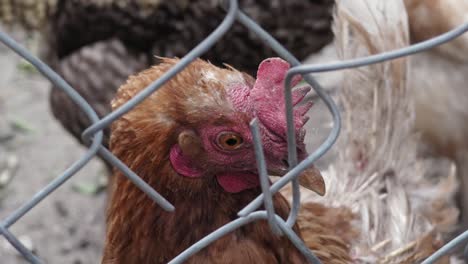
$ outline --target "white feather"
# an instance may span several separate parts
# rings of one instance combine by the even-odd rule
[[[433,204],[438,202],[454,216],[445,227],[455,225],[457,210],[453,203],[457,182],[450,170],[450,166],[445,163],[446,170],[440,170],[436,177],[431,173],[433,160],[424,159],[417,156],[419,137],[413,133],[414,121],[414,110],[407,86],[409,65],[407,57],[382,63],[344,71],[337,95],[342,110],[343,120],[343,128],[339,139],[334,149],[339,154],[327,170],[323,172],[328,193],[323,198],[311,193],[303,195],[303,202],[314,201],[334,207],[343,206],[350,208],[358,216],[355,224],[362,234],[351,247],[357,261],[372,262],[385,260],[389,263],[398,263],[409,253],[405,250],[414,246],[415,242],[430,234],[436,239],[447,233],[449,228],[440,228],[435,220]],[[344,60],[367,56],[404,47],[409,45],[409,30],[405,7],[402,0],[385,1],[367,0],[337,0],[336,4],[334,29],[336,53],[340,59]]]

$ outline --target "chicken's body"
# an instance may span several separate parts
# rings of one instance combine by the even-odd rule
[[[299,229],[303,237],[305,243],[324,264],[339,264],[352,263],[353,259],[352,252],[352,246],[360,234],[359,229],[353,226],[353,222],[356,218],[356,214],[352,212],[349,208],[343,207],[332,207],[324,205],[320,203],[312,202],[303,204],[298,217],[298,223]]]
[[[468,118],[468,34],[465,33],[456,39],[432,50],[413,56],[412,61],[411,95],[414,99],[416,117],[415,128],[422,135],[432,154],[443,155],[453,160],[457,167],[457,174],[461,183],[459,191],[460,196],[459,203],[462,210],[462,230],[468,228]],[[411,26],[412,41],[419,42],[437,36],[468,22],[468,0],[433,0],[429,1],[411,0],[406,0],[405,3],[412,21]]]
[[[139,263],[167,263],[184,250],[215,230],[237,218],[237,213],[253,199],[261,193],[260,187],[245,192],[239,195],[233,195],[220,190],[219,186],[206,184],[193,188],[194,184],[187,180],[171,184],[178,185],[187,185],[186,189],[165,188],[160,186],[168,185],[171,178],[179,177],[172,169],[168,163],[163,167],[157,168],[159,177],[150,179],[149,183],[176,207],[175,212],[165,212],[160,208],[132,183],[122,175],[115,175],[116,186],[109,210],[106,245],[102,263],[120,263],[124,264]],[[186,263],[243,263],[247,264],[262,263],[305,263],[305,259],[285,237],[278,237],[272,233],[267,222],[263,220],[249,224],[234,231],[214,242],[209,246],[189,259]],[[286,219],[289,210],[288,202],[280,195],[276,195],[274,199],[276,213]],[[149,178],[140,173],[145,180]],[[298,232],[297,226],[293,229]]]

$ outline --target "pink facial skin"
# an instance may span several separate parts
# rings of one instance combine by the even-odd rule
[[[208,123],[198,128],[196,132],[201,138],[203,149],[202,161],[196,161],[184,156],[176,144],[171,150],[170,157],[173,168],[182,176],[195,178],[204,176],[207,170],[213,173],[221,187],[227,192],[236,193],[259,186],[259,182],[249,123],[254,117],[258,117],[263,146],[266,160],[269,170],[287,170],[287,149],[284,89],[284,79],[289,68],[289,64],[280,58],[265,59],[260,65],[257,74],[257,80],[252,88],[246,85],[236,84],[227,89],[229,99],[236,111],[228,116],[223,116],[223,120],[230,120],[219,125]],[[310,101],[294,109],[294,119],[296,134],[296,139],[299,159],[303,159],[307,155],[303,141],[305,133],[303,126],[309,119],[305,115],[312,105]],[[216,141],[220,132],[235,132],[243,138],[243,144],[239,149],[228,151],[219,146]],[[306,87],[293,91],[293,105],[296,106],[305,96],[310,89]],[[292,83],[293,87],[299,82],[301,78],[294,78]]]

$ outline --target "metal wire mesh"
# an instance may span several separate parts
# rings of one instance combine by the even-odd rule
[[[59,176],[37,193],[28,201],[0,222],[0,233],[31,263],[44,263],[27,249],[8,229],[45,198],[53,192],[82,168],[98,153],[114,166],[119,169],[136,185],[163,209],[169,212],[175,210],[174,206],[139,177],[102,145],[103,134],[102,130],[114,121],[129,111],[182,70],[195,59],[211,48],[231,27],[236,20],[256,34],[292,65],[286,76],[284,90],[286,101],[288,156],[291,171],[269,187],[262,147],[259,137],[257,120],[253,119],[250,126],[255,142],[255,150],[261,182],[262,193],[239,213],[239,218],[214,231],[184,251],[170,262],[171,264],[182,263],[190,257],[217,239],[241,226],[260,219],[267,219],[272,231],[279,235],[286,235],[304,256],[312,263],[321,263],[318,259],[307,247],[291,228],[295,223],[300,206],[299,200],[300,196],[298,178],[299,174],[327,152],[337,139],[340,131],[341,124],[340,113],[335,103],[310,74],[364,66],[409,55],[426,50],[449,41],[468,31],[468,23],[437,37],[402,49],[362,58],[322,65],[301,65],[299,61],[269,34],[240,10],[236,0],[229,0],[226,8],[227,14],[221,24],[208,36],[185,56],[176,65],[130,100],[115,111],[100,119],[90,105],[63,79],[49,67],[18,44],[6,34],[0,31],[0,41],[29,62],[42,74],[52,82],[57,89],[62,89],[86,114],[92,122],[91,126],[84,131],[82,137],[89,145],[88,151]],[[298,164],[296,154],[296,145],[294,132],[291,87],[291,78],[298,74],[302,75],[324,102],[333,116],[333,128],[325,141],[310,155]],[[293,184],[293,199],[292,208],[287,221],[275,214],[271,196],[289,183]],[[433,263],[456,247],[468,240],[468,231],[465,231],[425,260],[423,263]],[[256,211],[264,203],[266,210]]]

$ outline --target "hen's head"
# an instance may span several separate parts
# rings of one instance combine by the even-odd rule
[[[254,117],[258,118],[263,146],[268,170],[274,175],[284,174],[288,168],[284,90],[283,85],[289,64],[280,58],[271,58],[263,61],[259,67],[256,80],[250,76],[231,68],[222,69],[201,60],[196,60],[133,110],[124,116],[114,124],[110,148],[126,150],[116,154],[121,158],[131,152],[134,157],[123,158],[130,167],[138,172],[138,166],[149,166],[151,162],[156,166],[162,166],[161,161],[168,161],[178,177],[198,181],[216,181],[224,191],[235,193],[259,186],[259,181],[252,136],[248,125]],[[178,59],[164,59],[162,63],[132,78],[120,88],[117,96],[113,103],[114,108],[118,107],[177,63]],[[303,126],[308,119],[305,115],[312,105],[310,102],[297,106],[311,88],[305,87],[293,91],[294,117],[298,156],[301,160],[307,155],[303,141],[305,133]],[[297,84],[301,78],[295,78],[292,85]]]

